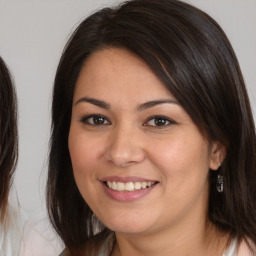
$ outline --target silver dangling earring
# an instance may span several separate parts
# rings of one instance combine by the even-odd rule
[[[220,172],[217,177],[217,179],[216,188],[219,193],[222,193],[224,189],[224,178],[221,172]]]

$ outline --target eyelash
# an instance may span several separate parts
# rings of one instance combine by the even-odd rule
[[[153,120],[154,124],[148,125],[148,126],[160,128],[164,128],[173,124],[176,124],[176,122],[172,120],[171,119],[164,116],[153,116],[149,118],[148,118],[147,122],[142,125],[147,126],[147,123],[148,123]],[[157,125],[157,122],[160,121],[159,125]],[[164,122],[161,122],[162,121]]]
[[[145,126],[156,127],[161,129],[177,123],[171,119],[164,116],[160,116],[160,115],[158,116],[153,116],[149,117],[145,123],[142,125]],[[107,118],[102,115],[97,114],[94,114],[83,117],[81,120],[82,123],[94,126],[100,126],[111,125],[111,123]],[[152,124],[148,124],[153,121],[154,123]],[[96,123],[99,121],[101,123]],[[158,121],[158,125],[157,123]]]
[[[91,114],[93,115],[86,116],[81,119],[81,121],[82,123],[90,125],[95,126],[110,125],[111,124],[104,116],[97,114]],[[99,122],[99,118],[100,119],[104,122],[102,123],[98,123],[98,124],[96,123],[97,121],[96,122],[97,118]],[[88,121],[91,119],[92,122]]]

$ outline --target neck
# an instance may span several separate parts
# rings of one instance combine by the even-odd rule
[[[182,231],[173,229],[166,232],[158,232],[145,235],[141,234],[122,234],[116,233],[116,243],[113,251],[112,256],[127,256],[131,255],[136,256],[143,256],[141,255],[153,256],[161,254],[161,256],[183,256],[187,255],[210,256],[221,256],[225,248],[228,241],[228,235],[222,234],[209,222],[205,223],[201,221],[201,223],[195,223],[194,227],[192,226],[187,226],[183,233]]]

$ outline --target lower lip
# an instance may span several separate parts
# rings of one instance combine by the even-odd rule
[[[155,187],[158,184],[155,184],[150,187],[133,191],[116,191],[111,189],[103,183],[102,184],[104,189],[106,193],[111,199],[121,202],[129,202],[137,200],[144,197],[150,193]]]

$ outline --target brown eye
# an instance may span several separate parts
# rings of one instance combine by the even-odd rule
[[[99,117],[95,116],[97,117],[92,117],[93,124],[97,125],[101,125],[104,124],[105,120],[104,118],[100,116]]]
[[[165,127],[175,123],[175,122],[170,119],[163,116],[155,116],[148,119],[148,121],[143,125],[147,126],[158,127]]]
[[[100,115],[92,115],[84,117],[81,121],[82,123],[86,124],[95,125],[93,126],[107,125],[111,123],[104,117]]]
[[[154,119],[154,124],[157,126],[163,126],[167,124],[168,122],[168,120],[164,118],[160,117],[158,117]]]

